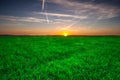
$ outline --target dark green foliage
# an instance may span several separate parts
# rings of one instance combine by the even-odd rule
[[[120,80],[120,37],[58,37],[36,36],[26,37],[28,36],[20,37],[10,36],[4,37],[6,36],[1,36],[0,39],[0,80]]]

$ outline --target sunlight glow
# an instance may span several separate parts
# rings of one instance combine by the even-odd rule
[[[68,35],[68,33],[64,33],[64,36],[67,37]]]

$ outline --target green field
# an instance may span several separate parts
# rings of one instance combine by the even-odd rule
[[[86,37],[74,37],[46,36],[1,36],[0,39],[0,80],[120,80],[120,37],[110,36],[99,36],[94,37],[90,36]]]

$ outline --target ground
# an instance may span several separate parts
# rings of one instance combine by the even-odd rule
[[[0,36],[0,80],[120,80],[120,37],[110,36],[79,36],[73,37],[67,36],[69,37],[55,36]]]

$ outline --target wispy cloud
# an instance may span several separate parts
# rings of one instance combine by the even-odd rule
[[[46,22],[46,19],[33,17],[24,17],[10,16],[0,16],[0,19],[1,21],[4,20],[16,22],[32,22],[37,23],[35,22],[39,23]],[[61,23],[59,24],[64,23],[70,23],[74,20],[62,19],[53,19],[49,21],[49,22],[53,24],[56,24]],[[73,17],[74,17],[74,16],[62,14],[60,14],[48,13],[49,16],[60,16],[58,17],[63,16],[61,17],[65,16],[70,17],[68,16]],[[41,13],[37,12],[37,14],[43,14],[45,13]],[[82,20],[84,18],[83,16]]]
[[[33,17],[21,17],[9,16],[0,16],[0,20],[5,20],[12,21],[16,21],[29,22],[42,22],[47,21],[45,19],[41,19]]]
[[[69,10],[72,10],[74,12],[78,12],[76,13],[80,16],[87,16],[89,18],[104,19],[106,19],[114,17],[119,15],[120,11],[120,9],[119,9],[116,7],[108,5],[100,4],[85,3],[79,2],[72,0],[50,0],[51,2],[62,6],[63,7]]]
[[[67,18],[71,18],[82,19],[86,19],[88,17],[86,16],[79,16],[66,14],[54,13],[47,13],[48,17],[49,16],[62,17]],[[45,13],[41,12],[33,12],[36,14],[42,14],[43,15]]]

